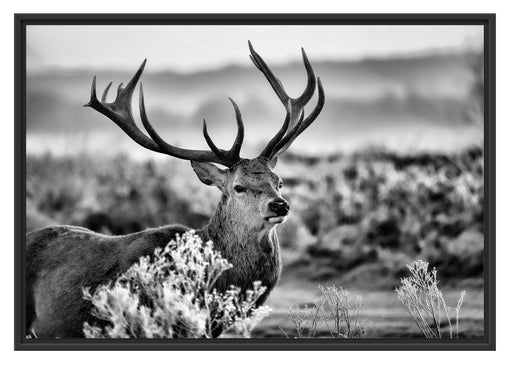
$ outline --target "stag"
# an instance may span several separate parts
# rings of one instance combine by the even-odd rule
[[[139,107],[141,120],[148,135],[142,132],[135,123],[131,108],[132,96],[146,64],[146,59],[126,86],[119,85],[114,102],[106,101],[111,82],[106,88],[100,100],[96,97],[96,76],[92,82],[90,101],[85,105],[104,115],[115,123],[135,142],[147,149],[191,162],[192,168],[202,183],[217,187],[222,193],[220,201],[208,224],[196,233],[204,240],[211,240],[216,248],[233,266],[216,282],[216,288],[222,292],[232,284],[244,290],[251,288],[254,281],[260,281],[268,289],[258,303],[262,304],[278,280],[281,270],[281,256],[275,226],[285,221],[290,211],[289,203],[281,196],[282,180],[273,170],[278,158],[317,117],[323,108],[325,98],[321,82],[317,79],[303,48],[302,56],[307,75],[307,85],[300,97],[292,98],[287,94],[282,84],[249,42],[250,58],[267,79],[286,111],[283,124],[258,157],[250,159],[240,158],[240,152],[244,136],[244,126],[239,106],[230,98],[235,113],[237,133],[232,146],[228,151],[217,147],[209,136],[205,119],[203,122],[203,135],[210,150],[194,150],[176,147],[166,142],[154,129],[146,113],[142,83],[140,87]],[[26,332],[34,331],[40,337],[83,337],[83,321],[93,321],[90,302],[82,300],[82,287],[93,287],[110,282],[144,256],[152,255],[157,247],[163,247],[174,238],[190,229],[182,225],[173,224],[121,236],[109,236],[97,233],[85,228],[72,226],[52,226],[32,231],[27,235],[26,272]],[[313,110],[305,117],[304,108],[313,96],[318,88],[318,100]],[[214,164],[226,167],[222,169]]]

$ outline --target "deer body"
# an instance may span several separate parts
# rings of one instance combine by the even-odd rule
[[[152,127],[146,115],[142,87],[140,94],[140,112],[143,125],[151,138],[140,131],[133,120],[131,109],[131,97],[144,67],[145,61],[125,88],[119,87],[116,99],[111,104],[105,101],[110,84],[99,102],[96,96],[94,79],[89,106],[110,118],[137,143],[150,150],[190,161],[193,169],[202,183],[218,187],[222,194],[220,201],[208,225],[196,232],[203,241],[211,240],[214,246],[233,266],[216,281],[216,288],[222,292],[232,285],[239,287],[244,291],[252,287],[254,281],[260,281],[267,289],[257,304],[262,304],[278,280],[281,269],[281,256],[275,227],[286,220],[289,213],[288,203],[281,197],[282,180],[273,171],[279,154],[285,151],[295,138],[307,128],[319,114],[324,102],[323,89],[318,79],[319,100],[316,107],[308,117],[304,118],[303,107],[311,99],[316,87],[315,76],[304,52],[303,57],[308,75],[308,84],[303,94],[297,99],[289,98],[279,81],[249,43],[252,61],[263,73],[286,108],[286,117],[282,127],[257,158],[243,160],[239,155],[244,135],[243,121],[237,105],[230,99],[235,109],[238,132],[231,150],[218,149],[209,136],[204,122],[203,134],[211,151],[186,150],[167,144]],[[83,337],[83,323],[96,321],[91,314],[92,304],[82,299],[82,287],[94,287],[114,280],[142,257],[152,255],[157,247],[162,247],[191,228],[178,225],[168,225],[122,236],[111,236],[99,234],[85,228],[69,226],[54,226],[33,231],[27,235],[26,269],[26,332],[34,331],[38,337]],[[211,162],[229,167],[222,170]]]
[[[125,271],[143,256],[151,256],[156,248],[166,246],[169,242],[190,229],[179,225],[169,225],[123,236],[110,236],[98,234],[80,227],[60,226],[45,228],[31,232],[27,237],[27,308],[27,331],[33,329],[39,338],[66,338],[83,336],[83,322],[94,323],[97,319],[91,315],[92,304],[82,299],[82,287],[93,287],[106,283]],[[261,299],[264,300],[277,281],[281,270],[281,260],[277,235],[274,228],[258,232],[248,232],[244,240],[232,240],[236,235],[220,233],[216,223],[220,217],[214,216],[210,224],[197,232],[203,241],[212,240],[216,249],[233,264],[233,268],[227,271],[216,281],[216,288],[224,292],[231,284],[246,290],[252,287],[252,283],[259,280],[268,289]],[[38,298],[36,304],[32,298]]]
[[[33,330],[38,338],[54,338],[83,337],[83,321],[94,321],[91,315],[92,304],[82,299],[82,287],[93,288],[114,279],[119,274],[125,271],[141,257],[151,255],[155,248],[164,246],[178,234],[185,232],[187,228],[179,226],[171,226],[158,228],[123,236],[111,236],[101,235],[83,228],[70,226],[56,226],[33,231],[27,235],[27,254],[26,258],[27,270],[26,287],[27,309],[27,333]]]

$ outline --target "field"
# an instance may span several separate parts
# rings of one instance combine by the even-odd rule
[[[377,149],[318,157],[287,154],[280,161],[276,170],[284,180],[284,196],[292,205],[292,216],[279,230],[284,266],[282,279],[267,302],[275,312],[253,331],[255,336],[284,336],[283,330],[293,336],[287,316],[290,305],[309,304],[318,294],[318,285],[340,285],[364,296],[360,318],[367,321],[374,336],[393,337],[416,337],[422,335],[402,308],[393,290],[406,273],[406,264],[416,259],[426,260],[439,270],[442,289],[450,306],[456,304],[456,293],[464,289],[468,291],[461,315],[461,334],[465,337],[483,336],[483,155],[480,147],[472,147],[456,153],[402,154]],[[85,226],[96,231],[113,234],[123,234],[169,223],[181,223],[197,229],[206,224],[219,198],[219,192],[200,183],[186,162],[174,160],[164,161],[135,161],[124,155],[100,159],[84,154],[59,158],[48,154],[27,157],[27,231],[51,224],[69,224]]]

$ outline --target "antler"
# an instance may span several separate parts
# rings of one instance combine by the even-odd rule
[[[302,56],[308,79],[306,87],[302,94],[297,98],[291,98],[286,92],[281,82],[273,73],[262,58],[254,49],[249,40],[250,58],[258,69],[262,72],[285,107],[286,111],[286,115],[285,120],[281,128],[259,155],[270,159],[281,154],[286,151],[293,141],[317,118],[323,107],[325,102],[325,96],[322,84],[320,78],[316,78],[315,74],[303,48],[302,51]],[[318,99],[317,104],[313,111],[304,119],[304,108],[314,94],[317,85],[318,83]]]
[[[234,107],[237,124],[237,134],[231,149],[225,150],[218,148],[214,143],[208,133],[206,122],[203,118],[203,135],[211,150],[194,150],[181,148],[173,146],[164,141],[150,123],[146,113],[142,83],[140,87],[139,110],[143,126],[149,135],[149,137],[138,128],[133,118],[131,103],[134,90],[143,72],[146,63],[145,59],[135,74],[124,88],[120,83],[115,100],[110,103],[105,101],[112,83],[108,84],[103,93],[100,102],[96,96],[96,76],[92,81],[90,101],[84,106],[93,108],[113,121],[131,138],[140,145],[150,150],[182,159],[217,163],[227,167],[231,167],[241,160],[240,152],[244,136],[244,125],[238,105],[231,99],[229,99]],[[302,55],[307,75],[307,85],[302,94],[297,98],[292,98],[286,93],[282,84],[254,49],[249,40],[250,58],[258,69],[262,72],[285,107],[286,115],[283,125],[259,155],[271,159],[286,151],[293,141],[317,118],[325,103],[325,96],[320,78],[316,78],[315,74],[303,48]],[[318,100],[314,110],[304,119],[304,108],[315,92],[318,84]]]
[[[230,100],[235,110],[238,131],[234,143],[230,150],[224,150],[217,147],[208,134],[205,120],[203,120],[203,135],[211,151],[203,150],[193,150],[176,147],[169,144],[163,140],[150,123],[146,113],[142,83],[140,87],[139,109],[143,125],[151,138],[144,134],[137,126],[133,118],[131,107],[132,96],[136,86],[143,72],[146,62],[146,58],[135,74],[123,89],[122,82],[118,87],[116,99],[111,103],[106,103],[106,98],[112,82],[109,83],[104,91],[100,102],[96,96],[96,76],[92,81],[90,101],[83,106],[90,107],[104,115],[110,119],[115,123],[130,137],[140,145],[150,150],[182,159],[217,163],[225,166],[230,167],[240,161],[240,152],[244,136],[244,127],[240,111],[236,103],[231,98]]]

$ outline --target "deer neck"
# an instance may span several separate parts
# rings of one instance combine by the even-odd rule
[[[270,228],[263,224],[258,227],[249,227],[241,222],[229,209],[223,201],[221,201],[207,226],[199,232],[203,239],[211,240],[214,246],[233,266],[219,282],[220,289],[224,289],[230,285],[234,285],[244,289],[251,288],[254,281],[261,281],[269,290],[274,286],[279,276],[281,268],[281,261],[279,245],[275,227]]]

